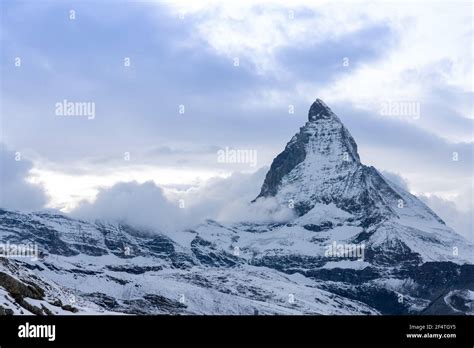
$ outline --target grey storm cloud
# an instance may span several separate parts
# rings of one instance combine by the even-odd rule
[[[6,209],[28,211],[43,209],[48,197],[42,187],[28,182],[27,179],[30,170],[33,166],[31,162],[26,159],[21,158],[21,153],[17,153],[13,151],[8,150],[4,144],[0,143],[0,207]]]

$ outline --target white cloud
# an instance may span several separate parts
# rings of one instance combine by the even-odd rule
[[[129,182],[127,183],[119,183],[107,189],[101,189],[98,194],[96,199],[93,203],[83,202],[78,208],[73,211],[73,215],[81,218],[120,221],[124,221],[136,226],[152,228],[162,231],[176,231],[184,227],[183,223],[184,211],[182,211],[176,206],[166,199],[162,189],[151,182],[146,182],[141,184],[136,182]]]
[[[287,221],[294,217],[292,209],[280,205],[273,198],[257,200],[254,204],[249,204],[258,194],[266,170],[262,170],[252,174],[235,173],[227,178],[214,178],[208,181],[205,185],[184,191],[172,190],[164,190],[151,181],[143,183],[133,182],[119,183],[109,188],[100,190],[94,203],[83,201],[71,214],[78,217],[89,219],[124,221],[139,227],[149,228],[166,233],[171,233],[179,231],[187,227],[191,227],[207,219],[213,219],[223,222],[280,222]]]
[[[151,180],[156,184],[163,187],[170,186],[186,186],[197,185],[209,179],[218,175],[226,176],[228,174],[205,168],[195,168],[191,171],[173,167],[160,167],[149,165],[144,165],[136,164],[111,166],[110,170],[98,168],[89,169],[84,172],[79,174],[75,173],[71,170],[64,172],[61,169],[57,170],[44,168],[40,162],[37,168],[31,169],[31,182],[42,185],[51,197],[47,207],[60,210],[64,212],[69,212],[76,208],[79,203],[84,200],[92,202],[100,192],[111,187],[116,184],[127,182],[131,182],[144,183]],[[74,169],[72,165],[70,169]]]
[[[427,205],[440,217],[444,220],[447,225],[452,228],[458,233],[462,235],[469,240],[474,241],[474,191],[471,184],[471,187],[464,190],[462,194],[452,197],[452,200],[444,198],[434,194],[417,194],[418,198],[422,200]],[[399,174],[386,171],[382,171],[383,176],[392,182],[409,192],[409,184],[407,180]]]
[[[382,175],[390,181],[400,187],[407,191],[409,191],[408,183],[406,179],[404,179],[401,175],[397,173],[393,173],[388,171],[381,171]]]
[[[4,144],[0,143],[0,207],[6,209],[27,211],[43,209],[47,201],[47,197],[43,188],[39,185],[34,185],[28,181],[30,171],[32,167],[32,163],[28,159],[22,158],[22,154],[8,150]]]
[[[189,206],[190,211],[196,216],[212,218],[224,222],[280,222],[287,221],[294,217],[294,213],[292,209],[281,205],[273,198],[260,199],[251,205],[250,202],[258,195],[266,173],[269,169],[265,167],[252,174],[247,174],[238,172],[234,173],[228,178],[216,178],[210,180],[202,186],[196,188],[192,188],[184,192],[175,192],[169,195],[175,199],[184,199]]]
[[[435,195],[425,196],[418,196],[445,221],[447,225],[463,236],[471,241],[474,241],[474,207],[473,205],[474,197],[472,189],[464,194],[464,197],[461,197],[460,200],[469,199],[470,205],[463,209],[457,206],[455,202],[447,200]]]

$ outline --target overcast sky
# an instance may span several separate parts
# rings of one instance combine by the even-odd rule
[[[320,97],[338,114],[357,142],[362,162],[399,177],[411,192],[420,196],[454,227],[466,236],[472,230],[473,190],[473,46],[472,1],[413,2],[219,1],[175,1],[2,1],[1,44],[1,159],[3,206],[13,209],[38,209],[46,207],[71,211],[83,199],[94,200],[98,194],[120,182],[154,182],[172,195],[178,190],[207,185],[210,178],[225,177],[237,172],[252,173],[268,165],[304,123],[312,101]],[[226,147],[257,150],[257,165],[218,163],[215,152]],[[56,104],[65,101],[94,103],[94,117],[56,115]],[[383,112],[386,106],[415,106],[411,113]],[[248,176],[260,181],[265,173],[261,174]],[[250,185],[258,191],[259,183]]]

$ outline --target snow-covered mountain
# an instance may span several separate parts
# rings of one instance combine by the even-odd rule
[[[417,198],[388,180],[375,169],[361,164],[355,141],[337,116],[319,99],[310,108],[308,121],[274,160],[256,200],[273,197],[281,204],[295,209],[297,217],[288,223],[270,224],[241,223],[223,224],[209,220],[192,229],[169,235],[160,231],[138,229],[124,223],[99,221],[89,222],[49,213],[24,213],[0,210],[0,243],[14,245],[37,245],[40,253],[37,261],[24,257],[0,257],[0,314],[20,313],[51,314],[80,313],[261,314],[393,314],[424,313],[432,314],[473,313],[474,283],[474,246],[452,230],[432,211]]]

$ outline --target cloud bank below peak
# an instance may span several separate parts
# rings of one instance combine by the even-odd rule
[[[135,226],[147,228],[167,234],[171,234],[196,225],[208,219],[213,219],[220,222],[252,222],[259,223],[288,221],[294,217],[292,209],[283,207],[273,199],[260,199],[250,206],[250,201],[254,199],[267,169],[264,168],[252,174],[236,173],[227,178],[213,178],[200,187],[196,187],[186,190],[165,190],[151,182],[140,183],[134,182],[120,182],[109,188],[100,190],[94,202],[83,202],[71,212],[71,216],[93,220],[97,219],[102,220],[123,221]]]

